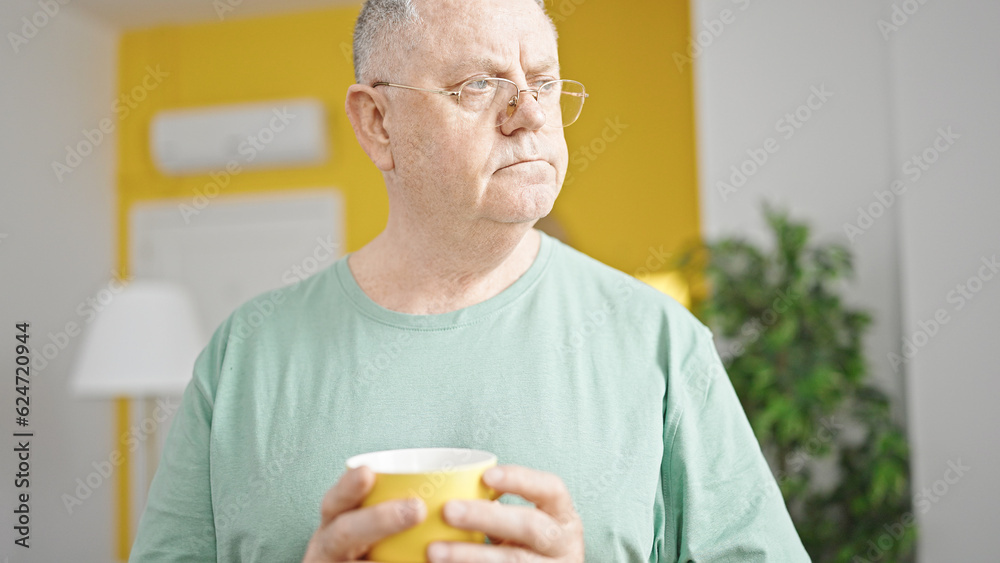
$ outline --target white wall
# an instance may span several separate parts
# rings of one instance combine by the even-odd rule
[[[0,561],[21,562],[83,561],[111,561],[112,484],[106,482],[70,516],[63,506],[62,493],[73,493],[75,479],[92,471],[91,462],[106,460],[112,448],[111,405],[105,401],[83,402],[70,398],[66,390],[67,378],[81,338],[74,336],[42,372],[32,372],[30,427],[36,434],[31,441],[30,468],[31,549],[13,546],[13,509],[16,461],[12,452],[15,414],[13,410],[14,322],[29,320],[35,354],[69,323],[86,324],[76,308],[108,283],[114,263],[114,138],[105,138],[61,184],[51,169],[51,161],[65,159],[66,146],[84,140],[81,130],[97,128],[101,119],[111,117],[116,81],[117,33],[66,5],[15,52],[7,33],[21,33],[24,17],[31,18],[41,8],[33,0],[8,0],[0,3],[0,28],[4,38],[0,50],[0,234],[0,284],[0,365],[5,375],[0,389],[0,427],[3,431],[0,496]]]
[[[937,3],[929,0],[890,37],[897,162],[923,152],[937,136],[937,128],[949,128],[960,137],[928,169],[918,189],[907,191],[900,199],[903,294],[903,335],[922,346],[907,364],[916,481],[930,502],[921,531],[922,561],[998,561],[997,529],[1000,522],[1000,369],[1000,275],[984,267],[982,257],[1000,259],[1000,182],[996,173],[1000,147],[1000,4],[965,0]],[[942,309],[949,322],[935,331],[928,322]],[[969,301],[955,288],[962,283],[980,291]],[[963,475],[949,469],[949,462],[971,468]]]
[[[874,24],[881,8],[865,0],[822,2],[739,0],[698,0],[693,3],[694,33],[710,28],[702,21],[717,19],[726,8],[735,15],[696,60],[696,97],[703,229],[708,237],[737,233],[758,239],[765,233],[760,204],[765,200],[786,206],[795,218],[812,222],[816,239],[848,244],[855,254],[859,281],[849,292],[852,304],[872,310],[875,320],[866,347],[872,358],[898,346],[900,308],[896,262],[896,213],[885,214],[864,234],[850,241],[842,226],[857,216],[856,207],[869,204],[874,190],[887,188],[894,172],[890,115],[887,49]],[[775,142],[766,162],[734,193],[716,183],[730,183],[731,169],[749,159],[748,150],[760,152],[767,138]],[[903,393],[902,381],[885,362],[872,362],[872,375],[901,405]],[[811,101],[815,109],[799,110],[805,118],[796,129],[785,116],[810,102],[813,87],[833,94],[823,103],[817,95]]]
[[[693,4],[693,35],[705,46],[695,60],[695,78],[700,189],[703,232],[710,239],[734,234],[762,242],[767,232],[762,210],[764,201],[786,208],[794,219],[812,224],[814,240],[848,245],[855,257],[856,280],[843,289],[848,304],[871,312],[874,320],[865,342],[871,380],[890,395],[896,420],[905,421],[904,379],[882,360],[887,351],[899,351],[900,311],[896,209],[884,214],[861,235],[848,237],[843,226],[856,220],[858,206],[868,206],[875,191],[888,187],[897,167],[893,164],[888,49],[874,24],[880,8],[864,0],[816,3],[791,0],[696,0]],[[831,464],[817,466],[819,478],[828,481],[835,475]],[[745,184],[732,170],[746,166]]]
[[[848,243],[856,255],[858,279],[847,291],[852,302],[873,312],[876,322],[865,347],[873,377],[894,398],[897,418],[909,421],[916,492],[946,484],[950,491],[928,504],[929,510],[918,510],[921,561],[995,561],[995,540],[986,534],[1000,519],[1000,486],[994,478],[1000,468],[1000,419],[992,402],[1000,398],[997,345],[1000,335],[1000,279],[984,282],[982,292],[960,312],[947,299],[949,290],[978,273],[981,257],[1000,253],[1000,197],[996,177],[987,170],[1000,146],[1000,75],[998,71],[997,6],[967,0],[949,3],[907,0],[920,9],[896,30],[879,28],[879,20],[891,21],[894,0],[821,2],[738,0],[694,0],[693,32],[716,31],[696,61],[696,95],[703,222],[707,237],[736,233],[759,239],[764,232],[759,203],[765,199],[785,204],[797,218],[810,221],[822,239]],[[951,319],[912,360],[893,366],[888,354],[903,354],[902,336],[915,333],[919,321],[932,318],[938,309],[946,309]],[[933,143],[938,128],[950,126],[962,136],[918,180],[905,160]],[[729,180],[732,165],[738,166],[770,136],[778,147],[741,188],[721,194],[716,182]],[[811,86],[823,85],[834,94],[787,140],[779,120],[807,101]],[[898,178],[905,191],[894,195],[887,211],[870,223],[859,219],[858,207],[879,209],[876,192],[886,192]],[[973,467],[958,481],[948,461]],[[862,228],[863,234],[849,238],[844,225]],[[720,17],[724,9],[732,10],[727,22],[703,23]]]

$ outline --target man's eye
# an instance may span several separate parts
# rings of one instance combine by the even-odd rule
[[[485,79],[469,82],[466,87],[476,91],[485,91],[491,88],[492,81]]]
[[[497,88],[495,81],[488,79],[478,79],[467,83],[462,90],[462,95],[470,98],[484,98],[490,96]]]

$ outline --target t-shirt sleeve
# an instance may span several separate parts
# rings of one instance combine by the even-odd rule
[[[786,509],[783,498],[715,348],[709,331],[699,323],[689,333],[673,338],[670,347],[664,433],[664,449],[661,480],[666,510],[664,537],[666,552],[660,561],[679,562],[773,562],[790,563],[810,561]]]
[[[179,407],[166,438],[160,461],[149,491],[146,507],[141,518],[129,561],[137,563],[216,562],[216,541],[210,478],[210,438],[213,408],[213,393],[223,359],[228,331],[228,320],[216,331],[208,345],[200,354],[195,362],[192,379],[185,389]]]

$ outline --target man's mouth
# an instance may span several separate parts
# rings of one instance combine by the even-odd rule
[[[501,170],[512,167],[525,164],[538,163],[544,163],[545,161],[541,159],[528,159],[526,160],[522,160],[505,166],[498,169]]]

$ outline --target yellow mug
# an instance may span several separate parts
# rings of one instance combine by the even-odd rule
[[[461,448],[412,448],[372,452],[353,456],[345,462],[348,470],[366,465],[376,474],[373,488],[361,505],[365,507],[389,500],[416,497],[422,499],[427,508],[427,517],[418,525],[383,539],[372,547],[368,555],[369,560],[385,563],[427,563],[426,553],[429,544],[436,541],[458,541],[485,543],[485,533],[463,530],[448,525],[443,518],[443,505],[450,499],[478,499],[495,500],[503,494],[484,484],[482,477],[485,471],[497,464],[497,456],[485,451]]]

